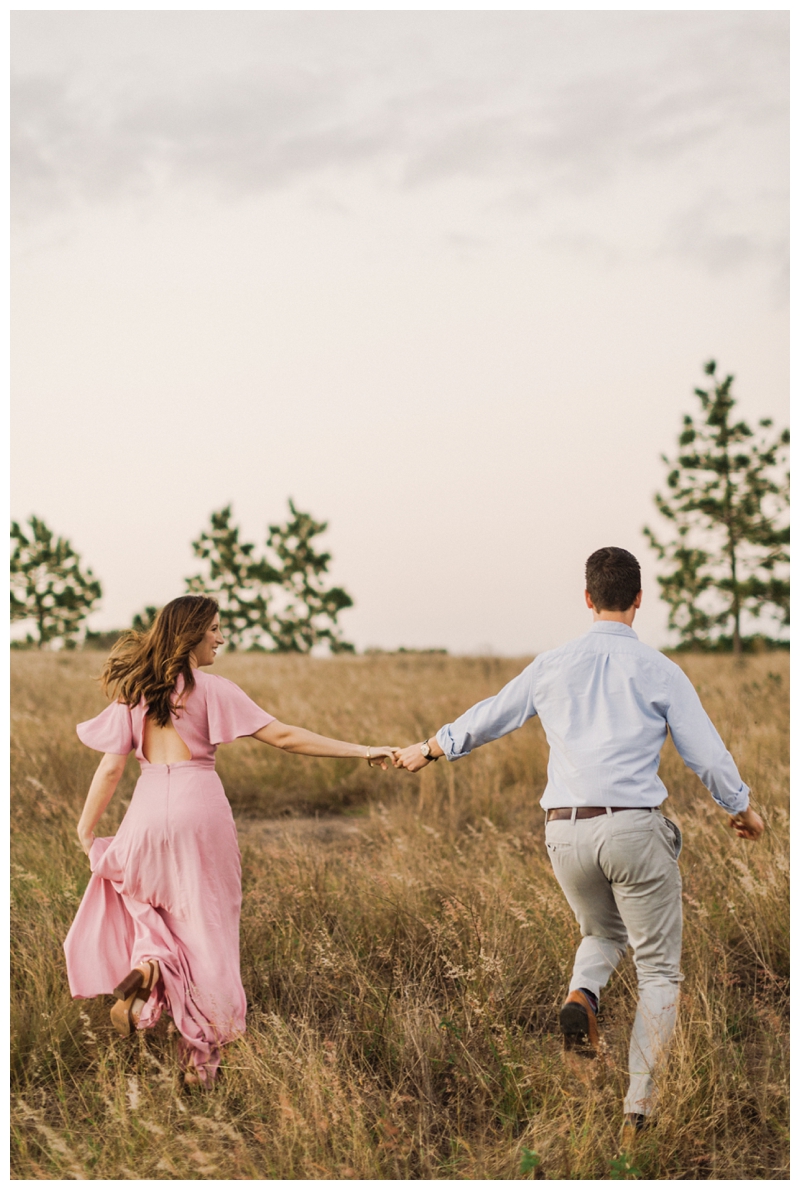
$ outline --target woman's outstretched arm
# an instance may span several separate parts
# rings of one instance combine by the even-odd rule
[[[342,741],[326,737],[302,728],[285,724],[277,720],[274,720],[254,734],[254,738],[288,752],[301,755],[336,758],[357,758],[379,763],[382,769],[387,769],[386,760],[392,760],[394,749],[389,746],[370,746]]]
[[[124,770],[127,757],[123,755],[105,753],[102,758],[92,780],[77,828],[78,836],[82,847],[87,856],[94,840],[93,830],[112,798]]]

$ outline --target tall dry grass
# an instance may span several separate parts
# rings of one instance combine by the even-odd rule
[[[220,750],[218,766],[239,820],[244,862],[242,968],[250,1007],[247,1036],[227,1050],[221,1082],[210,1095],[182,1096],[167,1024],[126,1044],[111,1034],[107,1001],[72,1002],[60,947],[89,876],[73,830],[97,757],[78,743],[73,725],[104,706],[91,680],[97,657],[17,654],[13,661],[12,885],[13,889],[12,1087],[13,1171],[17,1178],[606,1178],[788,1178],[788,657],[681,658],[736,759],[769,825],[757,846],[734,839],[721,812],[667,744],[661,768],[671,796],[665,808],[684,832],[685,972],[679,1028],[665,1073],[657,1126],[621,1164],[617,1141],[636,981],[628,958],[602,999],[608,1060],[588,1082],[563,1065],[557,1021],[578,933],[545,857],[539,798],[545,782],[547,748],[537,722],[453,765],[441,762],[418,775],[370,770],[362,763],[299,759],[245,740]],[[250,656],[223,658],[217,667],[281,719],[370,744],[418,740],[517,673],[521,663],[506,660],[387,656],[317,659]],[[348,832],[294,830],[291,813],[339,815]],[[131,761],[100,833],[114,831],[136,780]],[[286,824],[264,834],[263,816]]]

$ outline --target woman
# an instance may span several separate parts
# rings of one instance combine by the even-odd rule
[[[393,749],[346,743],[278,722],[227,679],[203,673],[223,643],[217,603],[209,597],[186,595],[167,604],[146,634],[128,633],[113,649],[101,676],[103,690],[116,698],[100,715],[76,728],[82,742],[104,754],[91,784],[76,831],[93,868],[90,882],[64,945],[72,996],[86,998],[113,991],[118,1000],[110,1014],[120,1035],[154,1025],[166,1008],[180,1033],[179,1047],[186,1085],[208,1085],[216,1077],[221,1046],[244,1032],[246,1003],[239,967],[240,857],[232,812],[213,764],[216,746],[246,736],[300,755],[363,758],[386,769]],[[141,775],[116,837],[95,838],[93,830],[111,800],[132,748],[141,766]]]

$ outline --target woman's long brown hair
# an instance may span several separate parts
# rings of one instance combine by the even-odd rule
[[[143,699],[147,704],[149,717],[161,727],[170,723],[170,713],[179,706],[172,701],[179,674],[184,678],[182,701],[195,686],[190,660],[190,653],[201,641],[219,610],[217,602],[212,598],[199,595],[185,595],[172,600],[160,611],[151,627],[144,633],[131,631],[117,641],[106,662],[100,678],[101,685],[106,694],[129,706],[135,706]]]

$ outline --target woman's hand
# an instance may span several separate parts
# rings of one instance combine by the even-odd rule
[[[88,856],[92,845],[95,839],[94,833],[90,831],[86,832],[79,824],[77,831],[81,846],[86,855]]]
[[[388,769],[387,761],[394,762],[394,755],[397,749],[389,746],[382,746],[376,747],[370,746],[368,749],[368,763],[370,767],[379,767],[384,771]]]

